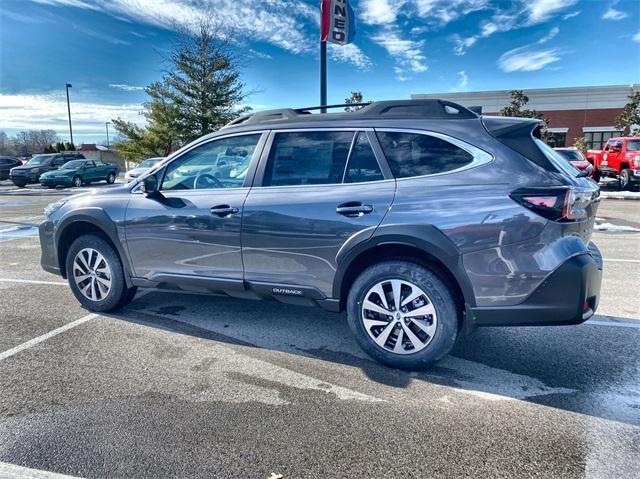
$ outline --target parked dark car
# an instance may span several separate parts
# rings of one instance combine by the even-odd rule
[[[109,185],[115,182],[118,172],[118,167],[113,164],[105,163],[100,160],[93,160],[83,159],[69,161],[56,170],[45,173],[40,176],[40,183],[44,186],[50,187],[65,186],[72,186],[77,187],[99,181],[106,181]]]
[[[6,156],[0,156],[0,180],[5,180],[9,178],[9,173],[12,168],[22,165],[22,162],[18,159],[14,157]]]
[[[272,299],[296,305],[318,305],[329,311],[346,311],[349,325],[361,347],[375,359],[398,368],[423,368],[449,353],[458,336],[480,326],[563,325],[582,323],[595,313],[600,292],[602,258],[590,239],[600,198],[597,184],[584,177],[539,138],[540,123],[533,119],[481,116],[457,104],[437,99],[375,102],[353,113],[313,114],[313,109],[282,109],[248,115],[188,145],[133,183],[102,192],[67,198],[48,206],[40,231],[43,269],[67,278],[74,296],[91,311],[110,311],[129,303],[139,287],[219,292],[246,299]]]
[[[25,165],[14,167],[10,172],[10,177],[14,184],[19,187],[23,187],[30,183],[38,183],[41,175],[46,172],[57,169],[64,164],[72,160],[85,158],[83,154],[70,152],[63,153],[34,155]]]

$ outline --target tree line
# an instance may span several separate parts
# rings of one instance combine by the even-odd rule
[[[71,143],[67,142],[62,142],[54,130],[48,129],[43,130],[34,130],[22,131],[12,136],[7,135],[5,131],[0,131],[0,155],[5,156],[12,156],[16,157],[29,156],[36,154],[75,150],[75,146]]]

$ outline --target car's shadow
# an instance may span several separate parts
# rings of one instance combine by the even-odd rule
[[[256,348],[273,350],[358,367],[373,381],[397,388],[406,388],[413,380],[448,386],[490,399],[511,398],[640,426],[640,329],[633,327],[619,327],[604,325],[602,317],[597,318],[599,324],[586,324],[578,326],[537,328],[485,328],[459,340],[452,353],[435,366],[423,372],[408,372],[386,367],[372,360],[359,349],[342,315],[327,313],[319,309],[286,305],[272,301],[258,302],[220,297],[152,291],[136,298],[129,306],[110,317],[193,336]],[[632,326],[633,320],[621,320]]]

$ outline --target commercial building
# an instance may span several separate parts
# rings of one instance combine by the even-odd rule
[[[629,100],[629,95],[640,90],[640,83],[629,85],[616,85],[585,87],[527,89],[523,90],[530,100],[525,108],[542,112],[550,120],[548,140],[552,146],[571,146],[576,138],[583,137],[587,139],[589,148],[600,149],[607,139],[623,134],[614,127],[615,120]],[[498,114],[501,109],[509,105],[510,101],[509,91],[458,92],[412,95],[413,99],[443,98],[467,106],[481,106],[484,114]]]

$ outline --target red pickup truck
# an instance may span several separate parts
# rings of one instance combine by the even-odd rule
[[[594,166],[593,180],[599,181],[601,177],[612,177],[618,179],[620,188],[624,190],[640,186],[640,137],[616,137],[608,140],[605,145],[603,150],[588,150],[586,157]]]

